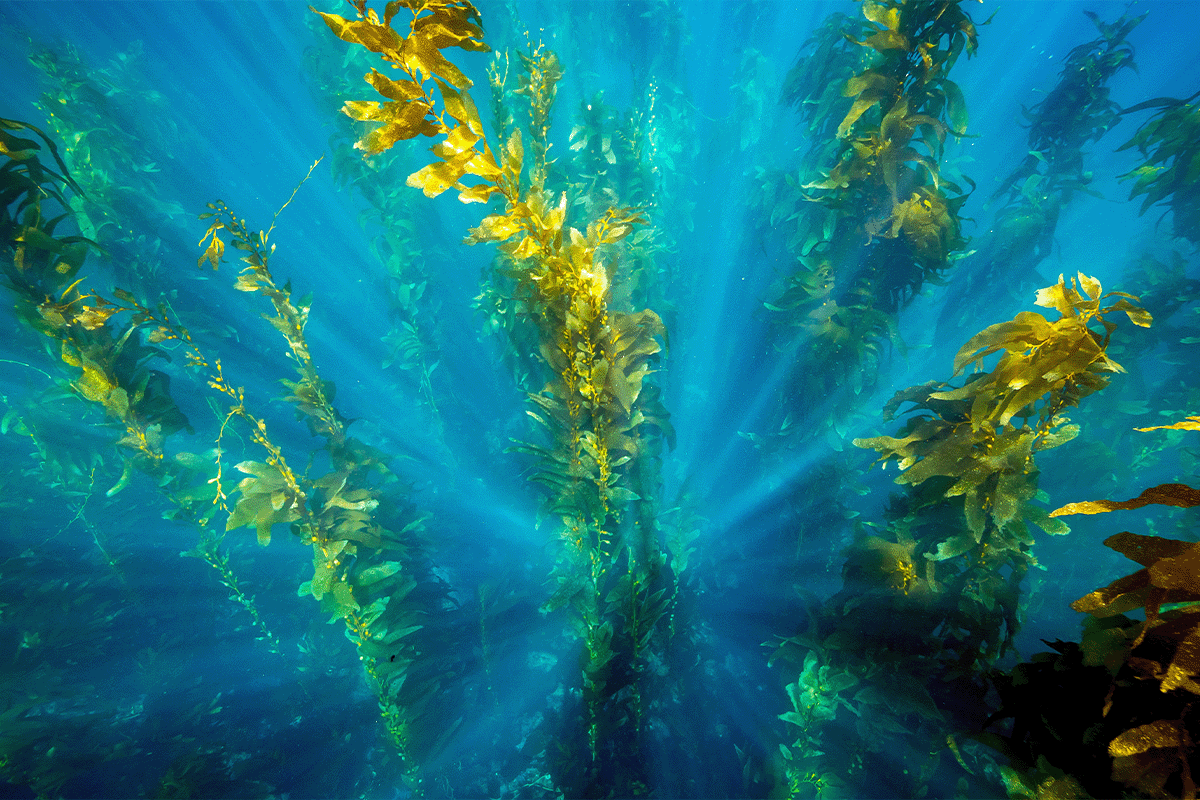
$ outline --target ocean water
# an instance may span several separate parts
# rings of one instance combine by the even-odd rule
[[[339,112],[345,101],[380,99],[361,76],[383,61],[339,39],[304,2],[0,2],[0,116],[44,131],[82,190],[56,235],[79,233],[98,243],[60,296],[32,295],[8,277],[0,365],[0,796],[96,797],[784,797],[1003,797],[1005,755],[974,738],[999,702],[984,678],[1047,649],[1043,641],[1078,641],[1083,617],[1069,603],[1135,568],[1101,542],[1121,529],[1195,540],[1193,511],[1160,508],[1070,520],[1067,536],[1031,529],[1036,567],[998,571],[1014,615],[964,673],[945,667],[967,647],[950,621],[923,630],[931,572],[892,585],[895,564],[863,579],[865,543],[925,536],[910,489],[854,439],[899,434],[882,409],[899,389],[956,377],[954,355],[976,333],[1036,307],[1036,290],[1081,273],[1156,302],[1148,333],[1114,311],[1112,384],[1065,410],[1079,437],[1037,455],[1036,508],[1133,496],[1153,484],[1196,481],[1195,432],[1133,433],[1195,414],[1196,254],[1163,204],[1141,212],[1126,175],[1146,161],[1128,142],[1154,110],[1131,111],[1055,154],[1080,159],[1072,189],[1025,186],[1057,215],[1031,256],[1002,224],[1005,181],[1034,150],[1025,109],[1063,132],[1070,114],[1045,106],[1073,49],[1101,37],[1097,24],[1147,14],[1125,37],[1135,63],[1103,81],[1114,111],[1156,99],[1195,97],[1200,9],[1194,2],[962,2],[978,28],[978,52],[949,66],[968,118],[935,157],[942,179],[972,191],[959,208],[962,238],[944,269],[893,304],[877,297],[884,329],[849,328],[842,358],[810,334],[817,315],[774,311],[799,262],[794,234],[820,195],[810,154],[836,136],[811,132],[785,94],[812,64],[798,59],[831,14],[866,24],[860,2],[479,2],[485,52],[444,50],[467,79],[493,152],[522,127],[528,192],[537,151],[520,57],[555,55],[562,71],[546,129],[546,197],[581,234],[610,206],[642,210],[626,241],[599,248],[589,279],[606,306],[587,333],[567,333],[517,263],[463,237],[506,206],[425,196],[405,178],[438,159],[421,136],[365,161],[353,142],[370,128]],[[591,375],[604,393],[596,416],[569,406],[558,345],[602,340],[613,371],[618,348],[600,329],[620,325],[645,348],[618,378]],[[234,286],[243,264],[219,201],[262,247],[280,300],[308,314],[303,331],[281,337],[270,296]],[[131,311],[66,334],[46,321],[54,303],[101,306],[125,289],[147,312],[126,340]],[[130,413],[111,392],[140,375],[160,402]],[[213,220],[227,249],[218,269],[202,259]],[[294,381],[311,380],[325,400],[298,402]],[[641,390],[622,411],[620,379]],[[636,443],[602,436],[620,422]],[[599,470],[598,440],[617,456]],[[864,248],[888,239],[889,216]],[[354,18],[352,4],[319,10]],[[935,562],[918,547],[912,566]]]

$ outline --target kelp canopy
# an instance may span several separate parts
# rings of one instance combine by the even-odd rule
[[[121,16],[91,4],[0,4],[0,260],[8,319],[0,363],[0,659],[0,782],[11,796],[621,797],[1195,797],[1200,735],[1200,531],[1197,230],[1198,108],[1187,8],[864,0],[848,3],[477,3],[462,0],[355,1],[321,6],[144,4]]]

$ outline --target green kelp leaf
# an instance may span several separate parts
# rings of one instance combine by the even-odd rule
[[[254,521],[262,508],[270,506],[270,496],[266,494],[249,494],[241,497],[230,514],[226,524],[226,531],[234,530],[247,525]]]
[[[910,38],[898,31],[889,29],[875,33],[862,42],[856,42],[860,45],[870,47],[880,52],[897,49],[906,50],[910,48]]]
[[[1163,484],[1145,490],[1138,497],[1123,501],[1113,501],[1105,500],[1080,502],[1067,504],[1049,513],[1053,517],[1072,514],[1098,514],[1118,510],[1130,510],[1153,504],[1167,505],[1185,508],[1200,506],[1200,491],[1184,484]]]
[[[898,92],[898,85],[895,79],[873,70],[867,70],[847,80],[842,91],[843,97],[857,97],[865,90],[873,90],[881,95]]]
[[[866,19],[889,30],[898,30],[900,23],[900,7],[890,7],[884,3],[876,2],[876,0],[864,0],[861,11]]]
[[[386,562],[386,563],[364,569],[355,576],[355,584],[359,586],[369,586],[393,575],[402,569],[401,565],[397,562]]]
[[[959,534],[939,543],[936,552],[924,553],[925,558],[934,561],[942,561],[959,556],[973,548],[978,542],[976,536],[970,532]]]
[[[1058,520],[1051,519],[1049,514],[1045,509],[1028,503],[1022,510],[1023,517],[1037,526],[1046,533],[1052,535],[1064,535],[1070,532],[1069,526]]]
[[[939,84],[946,98],[947,110],[947,116],[954,132],[961,135],[966,132],[969,120],[965,99],[959,86],[954,82],[948,79],[943,79]]]
[[[360,604],[354,599],[351,585],[341,579],[333,583],[331,592],[335,605],[331,612],[339,619],[344,618],[361,608]]]
[[[869,109],[884,99],[884,93],[871,89],[866,89],[859,94],[837,129],[837,137],[846,138],[855,122]],[[832,183],[836,185],[841,182],[831,178]],[[830,186],[820,188],[834,188]]]

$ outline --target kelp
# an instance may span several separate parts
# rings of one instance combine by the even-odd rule
[[[437,285],[432,269],[432,255],[419,241],[420,204],[402,180],[411,170],[408,158],[394,149],[366,158],[352,147],[361,124],[342,114],[335,118],[338,131],[330,138],[332,174],[340,186],[354,189],[371,207],[358,215],[359,226],[371,235],[370,248],[383,270],[373,281],[377,294],[386,297],[390,327],[380,339],[387,351],[379,366],[395,379],[396,396],[407,397],[415,390],[430,416],[436,444],[448,458],[453,458],[445,443],[445,425],[433,379],[440,364],[444,333],[438,323],[439,303],[430,287]],[[349,69],[369,69],[370,53],[351,52],[358,59],[348,66],[337,42],[328,39],[326,26],[316,17],[310,17],[310,26],[315,42],[304,52],[304,63],[315,98],[331,117],[357,88],[357,79]]]
[[[818,137],[798,176],[772,177],[774,208],[765,209],[773,222],[787,221],[787,250],[796,265],[767,305],[781,334],[777,349],[796,360],[793,378],[785,388],[785,409],[796,398],[827,395],[847,386],[856,394],[869,386],[888,342],[900,347],[895,315],[929,283],[937,283],[967,245],[959,212],[968,195],[939,165],[947,136],[965,136],[966,112],[961,91],[948,74],[962,53],[973,54],[977,45],[977,31],[968,13],[956,2],[865,1],[860,21],[835,14],[805,47],[806,56],[790,74],[784,99],[800,106],[807,129]]]
[[[959,330],[977,315],[981,302],[994,302],[995,286],[1004,284],[1015,298],[1038,279],[1036,267],[1050,255],[1060,215],[1079,193],[1097,195],[1090,187],[1094,175],[1085,166],[1085,147],[1099,140],[1121,120],[1120,107],[1110,99],[1110,82],[1125,69],[1136,70],[1135,51],[1127,37],[1147,16],[1125,14],[1110,24],[1089,11],[1085,11],[1101,35],[1097,39],[1075,46],[1066,56],[1056,84],[1038,104],[1020,110],[1028,123],[1027,154],[990,194],[989,203],[997,206],[991,226],[976,242],[974,253],[967,258],[960,275],[946,299],[939,320],[939,330]]]
[[[1055,642],[1056,655],[1047,655],[995,678],[1003,704],[992,720],[1015,719],[1011,735],[989,734],[989,741],[1011,757],[1020,770],[1032,774],[1035,759],[1042,774],[1052,766],[1067,773],[1093,796],[1111,796],[1124,791],[1147,797],[1196,797],[1194,767],[1195,696],[1200,694],[1200,618],[1200,546],[1191,541],[1126,532],[1109,536],[1103,543],[1144,567],[1078,599],[1070,607],[1089,615],[1080,643]],[[1053,511],[1052,516],[1106,513],[1154,504],[1191,508],[1200,506],[1200,491],[1184,484],[1165,484],[1147,489],[1133,500],[1072,502]],[[1189,419],[1166,428],[1200,429],[1195,419]],[[1141,622],[1125,615],[1138,609],[1145,613]]]
[[[96,254],[107,262],[122,282],[160,288],[168,249],[160,238],[143,230],[133,215],[141,213],[158,220],[182,217],[185,209],[176,201],[160,196],[161,179],[183,148],[185,133],[164,107],[165,96],[148,80],[142,42],[136,41],[105,64],[89,63],[69,41],[51,47],[31,40],[28,61],[37,70],[41,93],[34,106],[42,113],[52,136],[65,144],[63,156],[72,175],[83,191],[67,197],[75,223],[83,234],[101,245]]]
[[[75,521],[87,530],[97,551],[120,583],[125,601],[132,607],[145,606],[145,599],[132,592],[124,577],[128,554],[116,551],[84,513],[94,495],[113,497],[125,489],[136,471],[150,476],[176,507],[170,516],[199,526],[201,542],[193,553],[212,564],[233,600],[251,615],[258,639],[278,654],[278,639],[233,571],[228,554],[205,526],[212,515],[212,494],[203,483],[206,459],[187,453],[167,453],[166,439],[191,426],[171,397],[169,377],[151,366],[170,357],[145,330],[148,312],[129,291],[113,290],[113,298],[79,288],[85,279],[77,276],[94,241],[82,236],[61,234],[60,227],[74,219],[64,190],[80,192],[56,146],[45,133],[25,123],[4,119],[0,136],[4,151],[1,229],[6,283],[16,299],[16,318],[38,334],[62,376],[60,395],[101,411],[110,435],[88,443],[94,453],[85,464],[73,459],[61,433],[50,439],[48,414],[67,410],[59,403],[41,403],[39,408],[10,409],[0,426],[5,432],[27,436],[33,441],[47,471],[59,477],[46,483],[64,494],[75,516],[61,530],[34,545],[37,551],[53,552],[54,540]],[[90,742],[87,754],[74,754],[75,744],[61,738],[61,726],[46,724],[46,710],[58,706],[61,713],[78,702],[60,689],[51,691],[55,657],[44,651],[44,661],[30,671],[25,688],[29,702],[15,703],[5,697],[5,728],[12,740],[3,743],[0,755],[6,774],[47,794],[59,792],[84,761],[98,763],[125,756],[131,749],[126,741],[114,747],[94,730],[102,719],[111,727],[138,715],[88,697],[88,708],[71,711],[74,740]],[[69,643],[70,659],[93,660],[91,645],[81,646],[79,635],[64,636],[67,626],[105,632],[116,615],[106,604],[95,602],[86,577],[68,593],[78,608],[60,608],[59,631],[53,633],[55,652]],[[114,447],[120,475],[106,492],[98,493],[95,480],[110,471],[101,453]],[[38,766],[29,769],[26,746],[40,747]],[[60,172],[45,167],[40,160],[48,150]],[[59,587],[43,586],[39,591],[56,593],[68,587],[65,580]],[[15,136],[19,130],[37,135],[41,142]],[[57,744],[64,744],[62,758],[51,759]],[[53,425],[70,430],[63,415]],[[30,558],[50,557],[30,550]]]
[[[373,71],[364,78],[389,101],[349,101],[343,111],[356,119],[381,123],[356,144],[367,153],[379,152],[406,138],[444,136],[431,149],[437,160],[409,176],[406,182],[432,198],[454,187],[462,202],[485,202],[494,195],[504,199],[505,211],[484,217],[465,242],[497,243],[514,280],[513,300],[523,324],[535,329],[545,386],[530,393],[530,416],[547,431],[549,445],[526,443],[517,447],[539,463],[532,479],[547,487],[547,513],[561,521],[553,594],[542,610],[571,609],[573,629],[583,644],[582,681],[588,761],[563,777],[584,793],[595,792],[600,773],[617,769],[616,785],[625,793],[640,793],[645,785],[637,757],[643,716],[640,684],[648,648],[659,632],[671,598],[664,570],[667,561],[651,518],[634,512],[642,497],[642,463],[655,456],[654,442],[670,429],[656,392],[644,391],[643,383],[661,349],[666,329],[654,311],[621,312],[610,306],[611,278],[601,254],[645,220],[638,209],[611,208],[581,230],[566,223],[570,206],[566,192],[555,196],[548,187],[549,115],[560,70],[554,53],[539,47],[523,55],[517,93],[529,99],[529,162],[521,130],[514,127],[500,149],[491,147],[470,94],[471,81],[439,53],[449,46],[485,51],[477,11],[467,2],[413,3],[404,36],[391,26],[400,5],[389,5],[382,19],[360,0],[357,21],[318,11],[336,36],[379,53],[408,77],[398,82]],[[608,741],[619,741],[615,760],[608,756]]]
[[[260,544],[268,544],[273,526],[285,523],[313,552],[313,577],[300,586],[299,595],[312,595],[332,621],[343,620],[347,636],[358,649],[392,743],[400,759],[404,784],[415,793],[426,792],[421,766],[446,742],[461,721],[443,720],[434,706],[445,675],[453,666],[424,657],[429,639],[418,634],[448,603],[445,584],[431,574],[419,536],[428,519],[376,481],[393,481],[385,455],[346,433],[347,423],[334,405],[335,385],[321,378],[304,336],[310,301],[293,301],[290,284],[278,286],[268,266],[276,246],[269,241],[276,221],[264,232],[254,232],[220,201],[200,218],[212,220],[201,242],[205,250],[198,263],[217,267],[225,250],[225,234],[234,248],[246,253],[235,288],[267,298],[274,314],[263,316],[287,341],[298,379],[280,381],[290,393],[285,398],[314,435],[324,439],[330,470],[316,478],[294,473],[263,421],[246,410],[244,391],[228,383],[218,360],[211,363],[193,346],[189,357],[193,365],[206,371],[209,386],[228,398],[229,407],[221,431],[236,417],[248,424],[251,438],[266,451],[265,462],[244,461],[236,465],[241,477],[225,526],[227,531],[254,525]],[[233,499],[222,481],[219,460],[216,489],[223,508]],[[187,332],[163,325],[161,336],[191,343]],[[442,618],[433,636],[444,635],[448,623]],[[295,192],[274,217],[290,204]]]
[[[1119,177],[1134,181],[1130,191],[1130,199],[1145,195],[1139,213],[1143,214],[1155,205],[1165,205],[1172,214],[1174,234],[1194,244],[1200,244],[1200,191],[1196,188],[1200,170],[1200,102],[1193,96],[1185,100],[1162,98],[1148,101],[1123,110],[1122,114],[1153,108],[1155,112],[1118,151],[1136,147],[1145,159],[1144,164]]]
[[[936,381],[898,391],[883,409],[885,421],[904,413],[911,415],[897,435],[854,439],[855,446],[877,451],[884,466],[894,463],[901,472],[894,481],[907,489],[889,507],[887,530],[874,535],[861,527],[846,553],[842,588],[797,635],[781,640],[775,655],[801,668],[798,680],[787,685],[793,708],[779,718],[790,724],[784,757],[793,795],[807,786],[826,796],[882,755],[880,742],[890,741],[889,752],[901,745],[915,759],[921,749],[962,725],[979,724],[982,719],[949,720],[943,711],[953,694],[984,696],[980,675],[1010,649],[1021,621],[1020,582],[1037,565],[1030,523],[1055,536],[1068,530],[1038,505],[1036,454],[1071,440],[1080,431],[1063,413],[1108,383],[1108,376],[1122,369],[1105,352],[1116,323],[1106,317],[1121,312],[1138,326],[1150,325],[1150,317],[1127,293],[1103,293],[1099,281],[1081,274],[1068,285],[1064,279],[1037,292],[1036,304],[1059,312],[1053,322],[1037,312],[1022,312],[1010,322],[993,325],[966,341],[954,359],[954,375],[990,362],[990,369],[969,375],[959,387]],[[833,743],[840,708],[853,716],[857,736],[851,745]],[[860,749],[859,766],[846,773],[846,747]],[[916,793],[920,779],[891,776]]]

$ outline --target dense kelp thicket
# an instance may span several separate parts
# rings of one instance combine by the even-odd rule
[[[1014,645],[1030,619],[1057,618],[1039,555],[1071,533],[1060,517],[1200,503],[1194,451],[1196,307],[1196,95],[1117,105],[1108,85],[1134,63],[1132,39],[1148,16],[1087,14],[1100,37],[1068,51],[1056,87],[1026,110],[1029,150],[984,199],[958,170],[956,143],[969,141],[967,60],[988,46],[969,5],[955,0],[866,0],[823,21],[769,103],[770,61],[760,40],[726,64],[734,131],[706,115],[687,87],[688,7],[659,2],[614,23],[595,6],[567,4],[533,34],[515,3],[486,15],[466,0],[353,1],[348,8],[310,11],[303,61],[307,92],[332,127],[329,148],[261,220],[238,215],[251,199],[211,200],[192,224],[160,174],[194,137],[147,75],[138,45],[95,69],[78,49],[20,36],[42,85],[34,122],[0,118],[0,260],[17,329],[1,362],[4,507],[15,511],[0,545],[0,639],[12,654],[0,690],[0,774],[14,794],[185,797],[233,795],[583,797],[1113,796],[1194,797],[1200,675],[1195,517],[1103,542],[1144,568],[1127,575],[1076,532],[1070,550],[1117,578],[1069,606],[1087,616],[1081,636],[1023,662]],[[1141,124],[1120,149],[1131,198],[1169,218],[1114,292],[1084,268],[1056,281],[1038,278],[1067,205],[1091,194],[1101,165],[1084,151],[1126,118]],[[329,168],[365,246],[370,364],[389,394],[363,406],[361,381],[315,323],[345,299],[351,260],[326,263],[285,232],[317,226],[297,209]],[[736,231],[733,192],[710,204],[693,162],[736,146],[754,242],[723,275],[750,279],[764,323],[710,333],[694,318],[721,287],[696,280],[698,254],[718,227]],[[734,437],[746,459],[682,464],[676,442],[716,434],[685,425],[714,387],[678,385],[671,376],[702,340],[764,363],[720,379],[760,395]],[[939,296],[947,367],[886,398],[910,311]],[[770,498],[769,513],[739,517],[696,476],[720,467],[722,485]],[[765,115],[799,122],[779,162]],[[1070,500],[1084,471],[1121,500]],[[722,21],[747,35],[765,24],[751,4]],[[607,85],[610,58],[629,74],[627,105]],[[628,64],[622,49],[654,23],[652,41]],[[974,330],[981,303],[1012,319]],[[753,266],[764,256],[777,266],[774,284]],[[992,225],[972,235],[971,203]],[[694,216],[712,205],[722,226]]]

